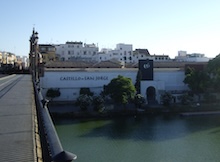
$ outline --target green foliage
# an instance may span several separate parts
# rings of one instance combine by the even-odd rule
[[[209,81],[209,77],[207,73],[204,71],[196,71],[195,69],[188,67],[190,68],[187,68],[186,72],[186,76],[184,80],[184,83],[188,85],[188,86],[194,94],[198,94],[197,95],[204,92],[207,89]]]
[[[141,71],[139,70],[138,69],[138,73],[137,73],[135,86],[136,90],[137,93],[140,94],[140,85],[142,77]]]
[[[134,98],[136,91],[134,86],[130,78],[127,78],[119,75],[117,78],[112,79],[110,83],[108,85],[104,87],[104,90],[105,94],[109,95],[116,103],[124,104],[124,105],[128,103],[128,102]]]
[[[89,88],[80,88],[80,95],[84,95],[93,96],[95,94],[89,90],[91,89]]]
[[[184,94],[178,97],[178,98],[181,102],[181,104],[185,105],[189,105],[193,100],[192,96],[191,96],[188,94]]]
[[[212,91],[217,92],[219,92],[220,90],[220,83],[219,85],[220,81],[220,54],[218,55],[213,59],[209,61],[207,66],[209,74],[211,78],[211,85],[210,83],[212,90]]]
[[[90,96],[83,94],[84,95],[80,95],[77,99],[75,103],[77,107],[78,106],[79,106],[81,110],[86,111],[88,107],[92,102],[92,100],[91,96]]]
[[[46,95],[48,97],[52,99],[60,96],[61,94],[59,89],[55,89],[51,88],[47,90]]]
[[[134,98],[134,103],[136,108],[141,108],[141,107],[146,101],[144,97],[140,94],[136,94]]]
[[[161,96],[161,101],[162,101],[164,106],[169,106],[171,102],[173,97],[170,93],[166,92],[162,95]]]
[[[94,110],[96,111],[100,111],[99,112],[103,110],[104,106],[104,100],[102,96],[94,96],[92,101],[93,107],[94,105]]]
[[[205,93],[204,97],[204,101],[208,103],[216,102],[217,100],[216,96],[214,94],[206,93]]]
[[[207,66],[208,68],[209,73],[214,74],[212,75],[217,75],[215,74],[219,73],[220,65],[220,54],[218,55],[213,59],[209,61]]]

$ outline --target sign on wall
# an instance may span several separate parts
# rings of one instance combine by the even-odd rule
[[[146,60],[139,60],[139,70],[141,71],[142,79],[143,80],[153,80],[153,60],[148,60],[148,59]]]

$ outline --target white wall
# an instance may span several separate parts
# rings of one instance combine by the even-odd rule
[[[132,79],[133,85],[135,82],[137,70],[138,69],[132,70],[112,70],[108,69],[104,70],[96,69],[97,70],[93,70],[85,71],[87,70],[65,71],[60,72],[58,71],[45,71],[44,75],[45,76],[41,78],[41,86],[43,90],[43,93],[45,96],[47,89],[52,88],[59,88],[61,92],[61,97],[60,97],[55,100],[74,100],[78,97],[80,88],[83,87],[88,87],[93,92],[95,92],[95,95],[99,95],[102,90],[103,90],[103,86],[108,84],[112,79],[117,77],[118,75],[122,75],[124,76]]]
[[[65,101],[74,100],[78,97],[79,93],[81,87],[86,87],[90,89],[95,95],[99,95],[102,90],[103,90],[103,86],[108,84],[111,80],[119,75],[121,75],[132,79],[133,84],[135,84],[138,68],[128,69],[106,69],[92,68],[94,69],[79,70],[81,69],[67,70],[45,70],[44,77],[41,78],[41,85],[43,92],[44,96],[49,88],[59,88],[61,92],[61,96],[53,100]],[[188,90],[188,86],[183,83],[185,76],[184,71],[175,69],[176,70],[160,69],[154,69],[154,81],[141,81],[141,94],[146,97],[146,89],[150,86],[155,87],[156,91],[156,97],[159,102],[160,96],[160,91],[172,91],[176,90],[179,91],[184,90]]]

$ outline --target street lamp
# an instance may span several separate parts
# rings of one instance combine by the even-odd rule
[[[38,49],[38,33],[34,31],[34,28],[33,31],[32,35],[30,39],[30,52],[31,64],[31,68],[30,66],[34,80],[37,81],[39,77],[38,76],[38,71],[39,65],[38,67],[39,62]]]

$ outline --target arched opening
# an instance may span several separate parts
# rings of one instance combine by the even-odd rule
[[[157,103],[156,100],[156,91],[154,87],[152,86],[151,86],[147,88],[146,92],[148,104],[153,104]]]

